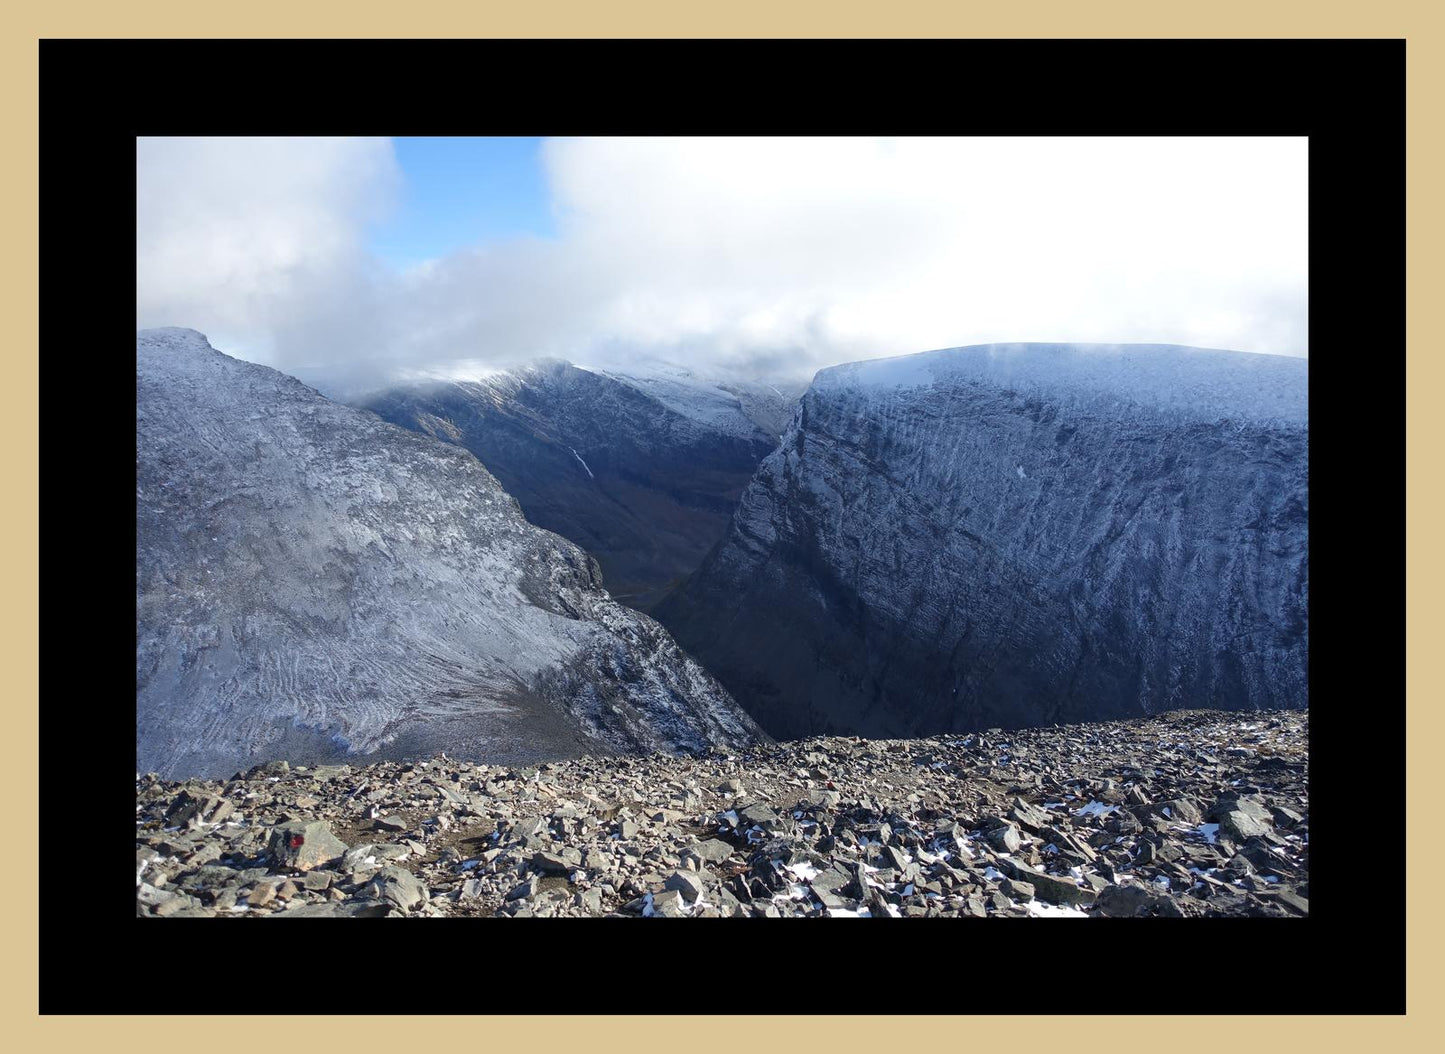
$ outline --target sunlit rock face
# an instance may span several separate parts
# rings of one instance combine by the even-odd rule
[[[137,768],[169,775],[225,774],[267,759],[316,760],[361,754],[383,757],[446,752],[475,760],[512,763],[588,752],[682,750],[752,742],[759,731],[722,688],[653,621],[615,602],[602,587],[596,563],[570,542],[527,522],[514,500],[470,453],[328,400],[292,377],[218,353],[194,330],[146,330],[137,335]]]

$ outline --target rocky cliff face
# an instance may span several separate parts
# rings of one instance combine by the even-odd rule
[[[291,377],[219,354],[194,330],[148,330],[137,335],[137,767],[167,774],[222,774],[277,755],[322,760],[359,752],[384,757],[445,750],[484,761],[525,761],[602,750],[673,750],[752,742],[759,732],[717,683],[685,655],[656,623],[618,604],[601,588],[597,565],[574,545],[527,522],[516,503],[470,453],[329,401]]]
[[[953,349],[820,371],[778,450],[764,462],[742,499],[727,536],[690,581],[654,612],[774,735],[841,733],[888,736],[1129,716],[1182,706],[1239,709],[1307,706],[1307,364],[1305,360],[1165,346],[1010,345]]]
[[[530,521],[574,541],[597,559],[611,594],[644,611],[695,570],[724,533],[740,496],[760,461],[777,445],[777,429],[790,401],[765,385],[716,387],[679,370],[636,377],[583,369],[553,360],[495,375],[483,381],[410,384],[371,394],[357,403],[393,423],[463,447],[477,456],[519,502]]]

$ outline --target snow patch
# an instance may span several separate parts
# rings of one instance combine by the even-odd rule
[[[589,477],[595,479],[595,476],[586,462],[574,448],[569,447],[569,449],[573,454],[574,458],[579,462],[587,473]]]
[[[1087,918],[1088,914],[1079,908],[1071,906],[1049,904],[1035,900],[1031,900],[1024,905],[1031,917],[1056,917]]]

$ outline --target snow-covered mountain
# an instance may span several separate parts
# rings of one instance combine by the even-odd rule
[[[611,378],[650,396],[680,415],[721,433],[752,440],[760,431],[775,443],[787,426],[795,406],[807,386],[806,382],[780,377],[763,380],[717,367],[689,366],[663,361],[638,361],[623,365],[601,366],[582,365],[578,367]]]
[[[723,541],[686,585],[653,612],[770,732],[780,737],[833,731],[885,736],[1126,716],[1176,707],[1302,707],[1307,705],[1308,503],[1307,361],[1303,359],[1180,347],[1027,344],[968,347],[840,366],[818,372],[779,448],[758,469]]]
[[[470,381],[425,381],[400,384],[354,402],[391,422],[470,449],[518,501],[530,521],[575,541],[599,561],[609,592],[642,611],[693,572],[725,532],[738,499],[760,461],[776,446],[778,432],[801,390],[760,383],[719,380],[683,367],[660,366],[629,374],[614,369],[586,368],[551,359]]]
[[[352,751],[383,757],[445,750],[454,755],[506,763],[608,750],[671,750],[751,743],[759,731],[722,688],[653,621],[617,603],[601,588],[598,565],[576,546],[527,522],[514,500],[468,451],[385,423],[373,414],[334,403],[291,377],[219,354],[194,330],[164,329],[137,334],[137,767],[172,775],[223,774],[271,757],[327,759]]]

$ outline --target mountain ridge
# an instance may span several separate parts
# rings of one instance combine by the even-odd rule
[[[694,571],[725,530],[738,499],[762,459],[778,441],[749,417],[740,399],[712,390],[707,382],[680,392],[677,378],[665,379],[666,395],[608,372],[550,359],[474,381],[423,382],[398,386],[355,403],[396,424],[463,447],[475,454],[517,499],[530,521],[569,538],[597,558],[610,590],[639,610],[648,610],[668,589]],[[767,422],[778,407],[755,403],[754,415]]]

